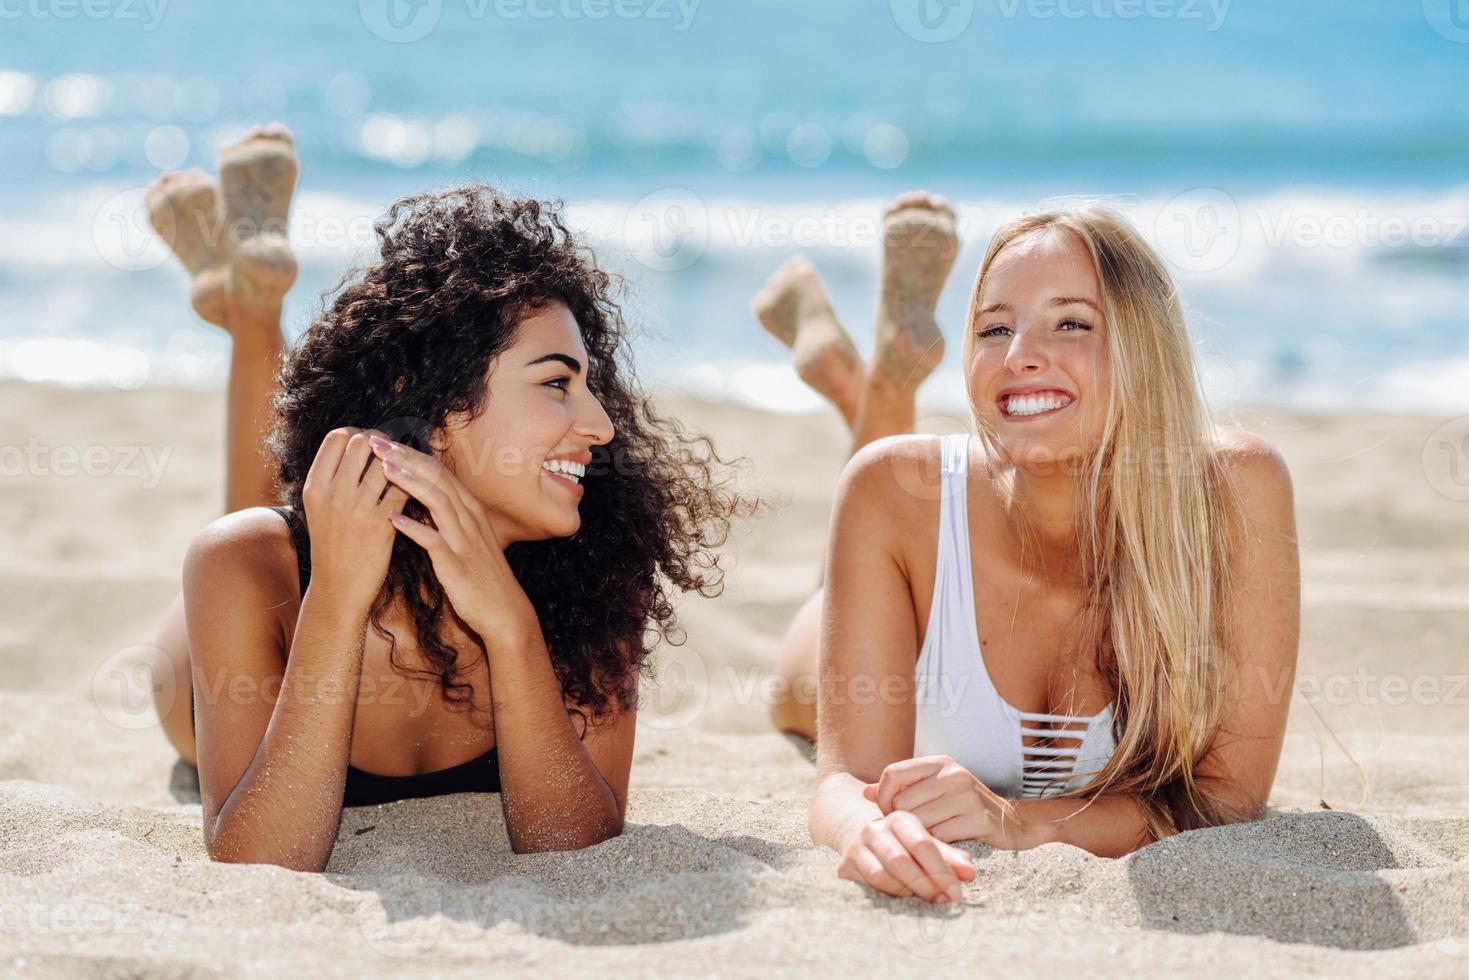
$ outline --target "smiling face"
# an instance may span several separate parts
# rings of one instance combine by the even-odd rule
[[[445,459],[463,484],[488,510],[501,544],[572,536],[580,527],[581,480],[591,459],[591,446],[608,444],[616,432],[605,410],[586,384],[589,360],[576,319],[565,304],[557,300],[531,312],[519,323],[515,343],[491,361],[483,410],[470,421],[451,417],[447,426]]]
[[[1069,466],[1091,455],[1099,445],[1104,425],[1107,382],[1106,320],[1103,314],[1101,290],[1090,253],[1077,234],[1050,228],[1026,233],[1002,247],[985,272],[972,323],[972,351],[965,373],[969,396],[979,422],[992,432],[1010,462],[1028,469],[1054,468],[1059,460]]]

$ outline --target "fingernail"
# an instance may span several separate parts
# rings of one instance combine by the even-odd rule
[[[403,469],[392,461],[390,460],[383,460],[382,465],[385,471],[391,474],[403,473]]]
[[[376,434],[370,434],[369,439],[370,445],[377,450],[386,451],[391,448],[392,444],[389,440]]]

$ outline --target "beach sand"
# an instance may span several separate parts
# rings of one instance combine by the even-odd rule
[[[1252,824],[1187,833],[1113,861],[1059,843],[1016,854],[970,845],[979,873],[958,910],[888,899],[835,878],[836,855],[809,842],[805,827],[813,765],[802,745],[768,730],[760,684],[785,624],[812,587],[847,438],[836,415],[783,416],[671,397],[664,404],[716,440],[723,456],[745,455],[744,485],[771,498],[774,513],[737,529],[725,596],[681,603],[688,643],[657,653],[662,678],[640,723],[625,834],[587,851],[518,856],[509,849],[498,799],[464,795],[347,810],[329,870],[321,875],[209,862],[202,844],[196,782],[153,723],[144,674],[134,669],[177,588],[183,548],[222,502],[222,393],[159,389],[102,393],[5,381],[0,387],[5,453],[0,512],[6,530],[0,593],[0,969],[18,976],[190,975],[295,972],[481,974],[485,969],[580,975],[616,971],[669,975],[844,975],[957,967],[991,976],[1067,972],[1249,974],[1469,976],[1469,501],[1425,447],[1444,419],[1248,411],[1237,419],[1281,447],[1294,473],[1302,547],[1305,614],[1297,695],[1269,816]]]

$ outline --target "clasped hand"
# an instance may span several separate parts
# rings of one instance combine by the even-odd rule
[[[963,893],[959,882],[975,880],[975,870],[969,854],[950,845],[955,841],[972,840],[1008,850],[1030,847],[1029,831],[1012,802],[1003,799],[949,756],[930,756],[896,762],[886,767],[877,782],[863,786],[863,797],[876,804],[883,815],[862,826],[845,846],[837,874],[846,879],[860,882],[897,897],[920,897],[932,902],[957,901]]]

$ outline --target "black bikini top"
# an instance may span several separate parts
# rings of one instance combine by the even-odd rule
[[[345,784],[343,806],[375,805],[401,799],[426,797],[465,792],[496,793],[502,791],[496,746],[482,755],[450,768],[415,775],[397,776],[375,774],[348,765]],[[303,521],[297,521],[291,509],[286,507],[271,507],[287,524],[296,553],[302,598],[304,598],[310,575],[309,542]]]

